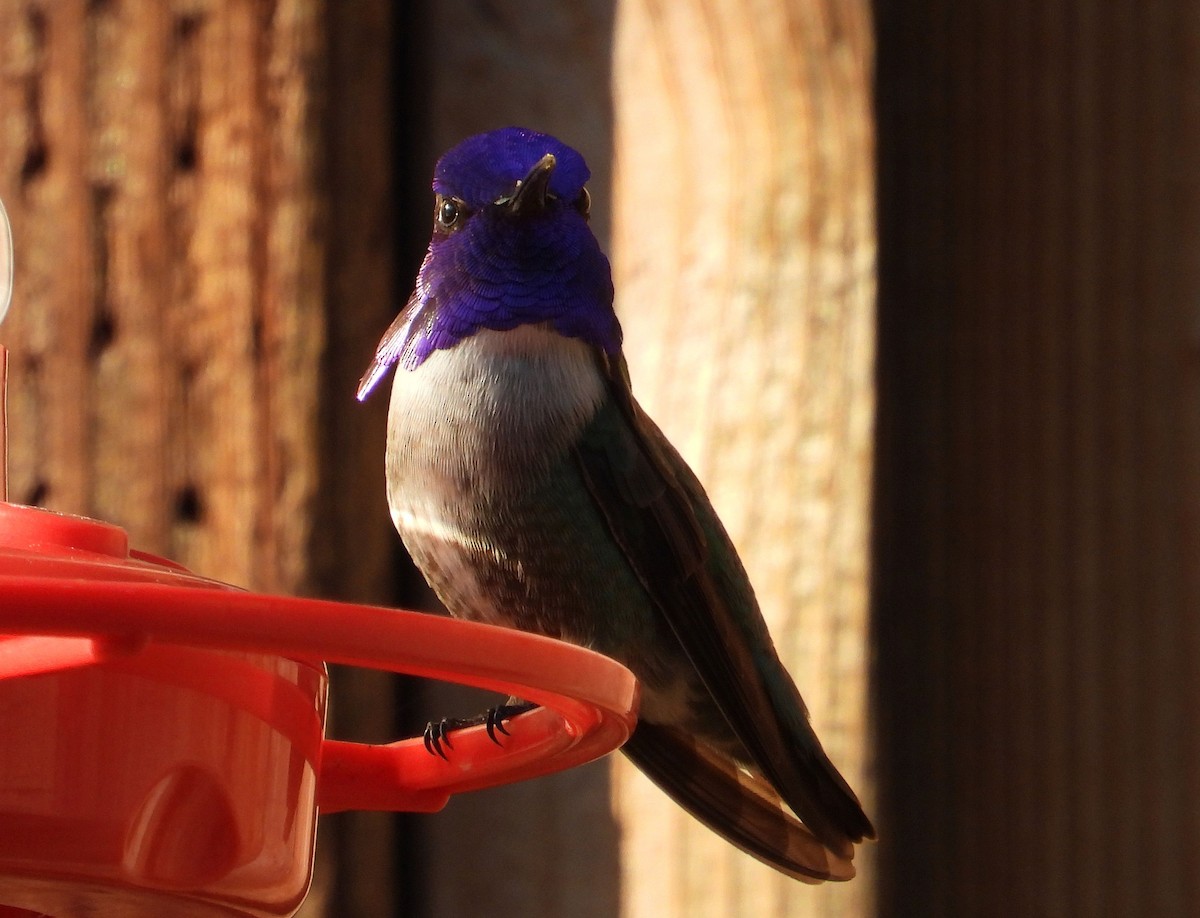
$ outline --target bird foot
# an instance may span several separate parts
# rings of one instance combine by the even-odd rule
[[[453,750],[450,733],[463,728],[485,725],[489,738],[498,745],[502,743],[497,734],[510,735],[503,722],[538,706],[534,703],[522,701],[518,702],[511,701],[493,708],[484,713],[468,718],[444,718],[436,722],[429,722],[423,732],[423,742],[428,753],[448,760],[447,750]]]

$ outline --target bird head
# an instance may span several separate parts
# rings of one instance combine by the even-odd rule
[[[591,173],[580,153],[551,136],[522,128],[510,127],[470,137],[447,152],[436,165],[433,187],[435,195],[432,237],[411,298],[381,344],[374,363],[359,388],[360,400],[394,360],[409,370],[418,366],[434,351],[452,346],[483,329],[508,330],[527,324],[547,324],[563,336],[579,338],[613,355],[620,348],[621,332],[612,306],[613,290],[609,264],[588,225],[590,198],[585,185]]]

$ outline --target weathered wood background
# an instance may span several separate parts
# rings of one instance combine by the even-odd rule
[[[18,293],[3,335],[13,352],[11,484],[13,499],[96,516],[124,525],[138,544],[218,577],[266,590],[295,590],[305,587],[317,480],[313,457],[320,379],[314,371],[324,347],[323,253],[316,225],[319,189],[316,162],[320,129],[313,103],[323,38],[315,3],[295,3],[23,2],[0,3],[3,78],[0,88],[0,174],[18,245]]]

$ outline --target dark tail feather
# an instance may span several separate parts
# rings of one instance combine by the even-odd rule
[[[856,873],[852,861],[825,848],[801,822],[785,810],[770,783],[738,768],[731,759],[670,729],[642,722],[622,749],[635,765],[689,813],[740,849],[785,874],[807,883],[850,880]]]
[[[759,729],[750,731],[750,738],[761,741],[753,760],[787,804],[829,848],[852,857],[853,845],[867,839],[875,839],[875,830],[852,789],[826,755],[808,720],[804,701],[777,658],[778,676],[765,683],[778,731],[765,730],[761,721],[756,725]]]

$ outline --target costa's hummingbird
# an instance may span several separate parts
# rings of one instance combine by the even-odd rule
[[[653,781],[709,827],[755,857],[800,880],[849,879],[854,844],[875,834],[855,795],[821,749],[801,696],[777,655],[741,562],[697,478],[632,397],[608,263],[588,225],[588,168],[579,153],[551,136],[517,127],[469,137],[445,154],[435,167],[433,235],[409,301],[385,334],[357,392],[361,401],[394,362],[398,365],[391,395],[386,458],[387,497],[394,523],[419,569],[452,615],[540,633],[589,647],[624,662],[643,685],[639,725],[623,750]]]

